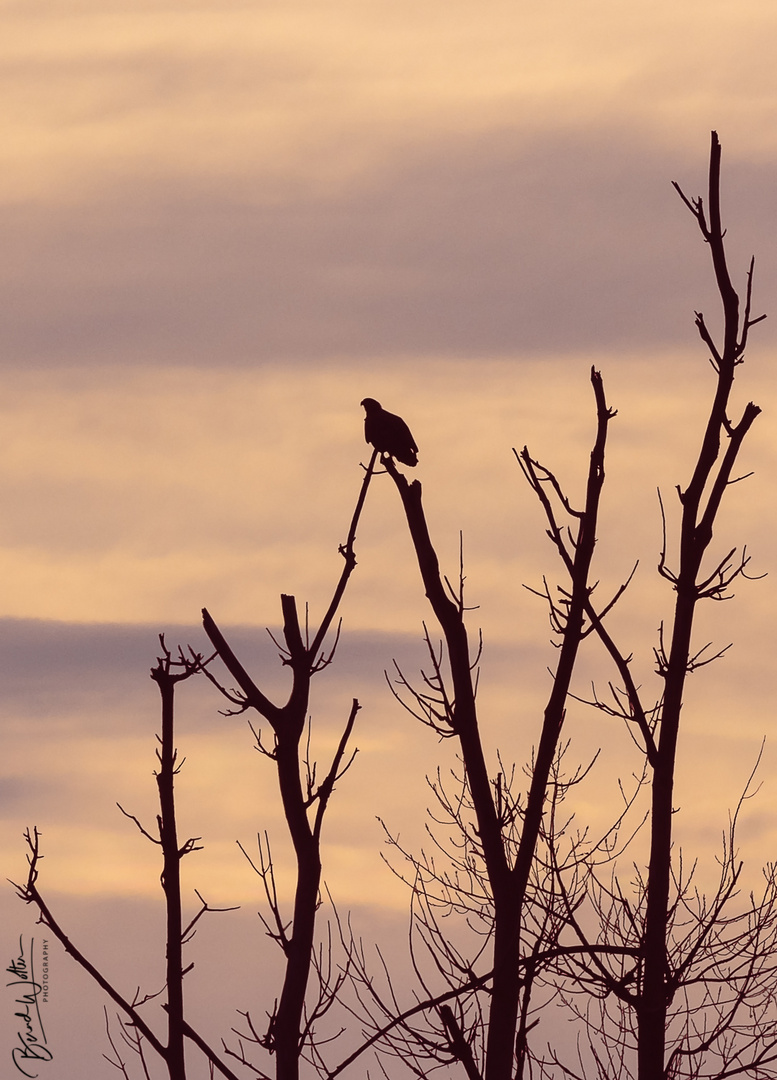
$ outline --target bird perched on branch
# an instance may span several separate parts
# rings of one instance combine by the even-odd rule
[[[379,451],[395,458],[400,462],[411,467],[416,466],[418,459],[417,455],[418,449],[408,426],[402,418],[383,409],[378,401],[371,398],[365,398],[360,403],[365,409],[365,440]]]

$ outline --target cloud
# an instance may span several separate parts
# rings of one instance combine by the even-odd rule
[[[625,8],[615,0],[598,0],[584,9],[563,0],[538,8],[492,0],[476,16],[465,2],[379,5],[337,0],[323,8],[307,3],[222,4],[138,2],[130,10],[84,0],[71,4],[4,5],[3,100],[9,102],[4,148],[9,160],[0,182],[15,197],[91,186],[122,174],[246,175],[259,169],[274,186],[314,175],[317,183],[363,169],[410,140],[424,142],[434,131],[469,135],[510,119],[526,132],[558,127],[583,131],[605,120],[647,129],[676,144],[715,122],[730,124],[757,153],[773,151],[770,50],[775,14],[760,1],[711,7],[659,1],[644,9]]]
[[[23,871],[22,832],[36,824],[43,834],[48,888],[89,896],[150,896],[158,889],[158,852],[116,808],[117,801],[153,834],[156,813],[155,750],[160,711],[159,696],[147,673],[159,651],[156,627],[54,623],[31,620],[1,620],[0,625],[0,714],[5,759],[0,784],[1,849],[5,870],[15,881]],[[322,770],[334,752],[355,696],[362,704],[352,745],[359,750],[354,766],[340,782],[324,834],[328,882],[333,891],[347,899],[404,905],[404,894],[379,861],[382,836],[376,814],[416,837],[425,802],[424,769],[433,773],[438,756],[436,744],[393,700],[382,673],[395,659],[410,673],[424,658],[418,634],[343,633],[334,664],[315,677],[310,707],[314,727],[310,750]],[[177,783],[179,831],[203,839],[204,849],[186,862],[188,888],[207,888],[216,902],[243,902],[256,892],[256,878],[235,844],[238,840],[251,852],[258,832],[272,836],[280,893],[289,895],[294,859],[287,840],[272,764],[256,753],[246,717],[218,715],[231,707],[202,676],[178,687],[175,740],[184,764]],[[288,678],[269,636],[261,629],[223,626],[223,631],[263,690],[281,704],[289,692]],[[199,649],[208,645],[199,627],[168,626],[167,644],[192,642]],[[409,754],[422,772],[403,777]],[[216,664],[215,674],[231,687],[231,678]],[[253,714],[253,727],[261,729],[264,721]]]
[[[479,363],[429,360],[369,365],[329,364],[300,378],[297,368],[211,371],[188,368],[16,373],[6,378],[0,410],[0,500],[0,570],[5,581],[4,615],[86,622],[195,623],[203,605],[220,621],[264,625],[276,621],[281,590],[310,603],[311,619],[326,608],[342,563],[338,552],[353,512],[366,454],[359,401],[366,393],[406,416],[422,451],[417,475],[425,486],[428,515],[448,574],[456,573],[462,531],[470,595],[481,608],[487,635],[502,640],[515,636],[513,612],[526,610],[529,599],[522,587],[553,565],[539,512],[521,478],[511,448],[525,445],[558,473],[572,492],[580,493],[594,426],[588,369],[597,356],[536,359],[518,355],[514,359]],[[609,399],[620,412],[613,425],[599,557],[617,586],[638,557],[652,565],[661,540],[655,485],[669,494],[688,472],[710,387],[710,372],[702,349],[690,352],[624,356],[603,364]],[[395,493],[385,477],[375,478],[357,536],[358,567],[346,596],[344,615],[351,628],[405,631],[426,617],[411,550]],[[765,408],[743,453],[744,472],[756,468],[757,477],[733,488],[727,501],[739,518],[728,526],[734,539],[748,540],[759,571],[768,569],[773,543],[764,509],[771,497],[775,439],[769,416],[775,388],[766,351],[755,341],[736,396],[750,395]]]
[[[87,625],[4,619],[0,624],[0,692],[5,767],[0,792],[3,822],[3,861],[10,876],[19,875],[21,831],[34,822],[44,833],[50,886],[87,895],[149,895],[157,886],[157,852],[114,807],[117,801],[152,829],[156,811],[154,742],[159,720],[159,698],[147,673],[158,651],[155,626]],[[413,849],[425,844],[426,807],[434,801],[423,777],[458,769],[453,746],[436,739],[394,701],[385,682],[384,669],[396,680],[394,662],[414,685],[429,665],[419,626],[403,634],[356,631],[346,624],[334,664],[315,678],[310,708],[313,724],[312,754],[321,764],[330,757],[355,696],[361,703],[353,744],[360,749],[353,767],[338,785],[324,835],[327,882],[342,901],[403,905],[403,891],[386,877],[378,856],[383,842],[377,815]],[[191,886],[217,889],[219,902],[242,901],[256,885],[235,844],[237,839],[250,849],[257,831],[272,835],[282,893],[288,892],[293,864],[270,763],[256,754],[245,718],[218,716],[226,704],[204,680],[198,679],[178,690],[177,745],[186,762],[178,784],[180,832],[204,838],[205,849],[186,864]],[[738,642],[732,654],[689,680],[677,796],[683,807],[683,836],[696,843],[698,829],[716,822],[715,838],[739,795],[756,756],[771,695],[767,640],[762,641],[739,601],[724,631],[716,620],[713,639],[720,645],[722,632]],[[486,634],[479,688],[479,706],[488,758],[521,765],[531,757],[551,680],[546,669],[555,662],[543,610],[536,603],[526,616],[513,612],[512,641]],[[583,821],[604,828],[618,807],[620,787],[636,769],[634,748],[623,726],[573,700],[568,708],[569,760],[586,762],[606,748],[591,777],[572,800]],[[288,678],[270,638],[258,628],[224,626],[225,634],[265,692],[281,703],[288,692]],[[625,647],[635,647],[634,671],[647,697],[661,692],[650,661],[656,623],[645,619],[640,591],[626,598],[627,614],[614,624]],[[584,647],[574,692],[590,699],[592,681],[605,697],[611,674],[595,641]],[[772,817],[772,802],[767,793],[758,799],[759,826],[745,848],[753,864]],[[170,626],[167,641],[206,645],[197,626]],[[771,767],[771,750],[763,767],[765,776]]]
[[[761,255],[760,289],[773,292],[776,266],[762,227],[773,216],[774,164],[770,39],[775,15],[762,4],[720,6],[700,20],[696,5],[653,4],[642,12],[605,0],[580,10],[564,1],[529,11],[497,1],[475,19],[466,4],[395,5],[390,12],[339,1],[325,8],[272,3],[255,10],[239,4],[138,5],[131,13],[98,5],[11,7],[2,45],[3,100],[8,102],[0,238],[5,255],[0,290],[4,316],[0,344],[3,366],[183,364],[210,367],[417,355],[482,357],[576,349],[614,350],[679,341],[688,333],[685,318],[709,296],[698,237],[667,182],[677,175],[692,193],[703,186],[708,128],[720,125],[724,142],[727,221],[737,253]]]
[[[0,336],[5,366],[180,364],[214,368],[349,358],[367,363],[406,355],[487,357],[521,352],[547,356],[560,351],[659,347],[691,339],[693,309],[716,310],[704,246],[691,218],[668,185],[677,176],[691,195],[705,188],[706,148],[701,132],[693,153],[669,154],[655,143],[616,127],[532,134],[502,124],[488,131],[453,137],[434,135],[372,172],[329,191],[291,189],[283,198],[247,190],[243,182],[191,179],[119,182],[112,191],[70,206],[7,205],[0,216],[0,233],[6,256],[0,291],[5,316]],[[733,244],[732,269],[741,283],[751,251],[759,256],[756,300],[773,292],[777,265],[762,228],[772,212],[775,178],[773,162],[740,162],[729,153],[724,165],[725,209]]]
[[[11,878],[24,872],[20,830],[36,821],[44,831],[46,883],[97,945],[109,965],[145,949],[160,874],[156,851],[116,809],[115,800],[153,826],[158,695],[148,675],[163,629],[169,643],[206,648],[197,613],[206,603],[264,686],[281,701],[289,683],[262,625],[277,622],[279,591],[293,592],[315,620],[330,597],[365,455],[358,400],[370,393],[407,418],[422,449],[418,475],[445,571],[455,580],[462,530],[471,626],[485,633],[479,700],[489,761],[526,762],[536,741],[554,657],[544,606],[522,588],[561,578],[536,505],[522,486],[510,448],[527,443],[579,499],[593,429],[587,369],[601,365],[618,418],[613,426],[597,558],[598,596],[611,595],[639,557],[640,570],[610,624],[630,650],[645,694],[656,685],[651,648],[673,597],[654,577],[661,528],[654,488],[664,492],[674,553],[675,485],[686,481],[711,384],[691,315],[699,307],[717,324],[707,251],[669,179],[693,195],[704,190],[709,127],[720,128],[724,150],[724,215],[736,283],[755,252],[757,312],[775,291],[777,268],[770,234],[775,192],[773,9],[762,4],[627,7],[610,0],[580,5],[447,2],[220,5],[139,0],[130,13],[92,0],[61,4],[5,4],[0,93],[5,109],[0,185],[0,358],[0,570],[4,583],[0,662],[2,864]],[[375,905],[370,924],[395,922],[407,896],[382,865],[379,814],[413,851],[426,842],[427,775],[457,767],[451,743],[440,744],[391,698],[383,673],[395,657],[411,681],[427,663],[420,634],[427,610],[397,501],[386,477],[376,479],[357,537],[358,568],[347,594],[339,656],[313,685],[314,755],[326,760],[355,695],[361,701],[354,766],[338,785],[325,831],[325,873],[339,903]],[[677,839],[710,864],[773,711],[774,582],[768,578],[702,613],[698,640],[736,646],[688,682],[678,778]],[[270,763],[256,755],[244,718],[218,717],[223,702],[201,679],[180,691],[181,831],[204,837],[205,850],[186,862],[186,890],[204,886],[209,902],[257,904],[257,880],[234,845],[271,831],[283,897],[288,896],[292,865]],[[748,541],[755,573],[774,568],[770,507],[775,504],[774,326],[758,326],[736,392],[765,406],[742,455],[756,476],[729,491],[715,550]],[[627,731],[575,700],[569,702],[570,763],[604,754],[574,802],[581,825],[607,828],[636,760]],[[766,789],[743,817],[742,852],[753,869],[775,840],[774,800]],[[605,692],[610,672],[592,640],[585,642],[575,693]],[[229,921],[222,952],[254,955],[254,939]],[[206,1005],[225,978],[220,959],[206,949]],[[83,1047],[68,1047],[57,1068],[83,1076]],[[62,991],[81,1013],[84,998],[77,980]],[[247,982],[259,965],[227,976]],[[768,745],[762,775],[774,773]]]

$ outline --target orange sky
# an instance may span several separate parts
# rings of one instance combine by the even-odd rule
[[[147,679],[161,629],[195,643],[203,604],[256,650],[276,687],[273,650],[252,643],[247,628],[278,624],[278,593],[293,592],[317,614],[328,597],[365,456],[359,399],[370,394],[407,418],[417,439],[429,515],[449,572],[455,573],[459,530],[463,530],[469,589],[486,642],[482,699],[490,740],[521,761],[530,753],[552,656],[544,611],[521,586],[557,574],[538,511],[523,488],[510,448],[525,444],[575,483],[585,467],[594,417],[587,372],[596,363],[615,407],[599,559],[603,587],[616,587],[639,557],[642,566],[617,624],[649,680],[655,630],[671,599],[654,575],[660,532],[655,486],[668,493],[687,476],[711,375],[692,323],[699,306],[718,324],[705,247],[668,181],[678,179],[690,195],[704,190],[710,127],[720,132],[732,268],[740,285],[751,251],[757,255],[755,306],[771,318],[755,329],[737,394],[764,407],[743,456],[755,476],[731,492],[719,544],[747,544],[764,582],[740,584],[734,603],[705,615],[704,633],[735,650],[691,681],[680,787],[684,835],[710,857],[773,716],[775,427],[777,112],[774,61],[777,12],[770,2],[545,3],[383,2],[17,2],[0,2],[0,227],[5,255],[0,272],[0,574],[0,639],[7,642],[0,710],[6,752],[0,778],[0,851],[4,876],[20,876],[20,829],[35,822],[45,831],[50,888],[71,898],[155,895],[154,858],[113,807],[116,800],[152,815],[155,700]],[[329,746],[351,696],[361,697],[358,764],[338,790],[329,836],[329,876],[341,902],[402,910],[405,896],[380,864],[377,814],[416,837],[426,801],[424,776],[440,750],[391,700],[381,674],[395,654],[418,666],[424,604],[393,489],[376,482],[358,538],[359,565],[344,606],[344,661],[323,674],[313,709]],[[216,882],[213,902],[255,904],[255,886],[233,844],[279,822],[271,785],[240,721],[215,719],[218,702],[199,688],[182,713],[182,804],[195,832],[210,830],[195,878]],[[763,791],[743,827],[743,851],[755,861],[772,858],[777,831],[776,756],[767,742]],[[572,733],[582,754],[612,735],[576,706]],[[581,811],[597,823],[610,806],[597,787],[581,796]],[[631,769],[628,740],[619,732],[611,745],[619,769]],[[0,909],[16,935],[26,913],[6,896]],[[593,648],[580,679],[610,677]],[[614,770],[603,785],[616,798]]]

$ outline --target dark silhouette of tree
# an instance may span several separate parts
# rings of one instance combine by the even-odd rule
[[[160,996],[156,994],[141,995],[139,989],[130,1000],[93,965],[62,928],[38,888],[40,852],[40,835],[36,827],[26,833],[29,869],[26,882],[15,886],[22,900],[37,907],[40,922],[51,930],[67,952],[107,994],[123,1014],[122,1040],[139,1058],[144,1075],[148,1076],[145,1043],[162,1059],[171,1080],[186,1080],[184,1049],[185,1039],[192,1041],[205,1056],[212,1067],[229,1080],[238,1078],[225,1062],[186,1021],[184,1015],[184,976],[190,968],[183,965],[183,945],[190,940],[201,917],[209,911],[230,909],[213,909],[197,894],[201,904],[200,911],[184,926],[180,874],[180,863],[185,856],[199,849],[196,842],[201,838],[190,838],[179,845],[176,822],[174,784],[180,768],[174,741],[175,686],[201,670],[204,658],[197,654],[186,657],[181,650],[175,660],[160,635],[162,653],[150,675],[159,688],[161,699],[161,735],[157,752],[159,767],[156,776],[160,804],[156,837],[133,815],[119,809],[136,824],[143,835],[161,849],[163,864],[161,882],[165,898],[166,922],[166,971],[163,1008],[166,1014],[167,1038],[164,1042],[141,1011],[142,1006]],[[127,1076],[126,1066],[111,1034],[106,1013],[109,1040],[114,1057],[107,1059]]]
[[[391,998],[381,997],[364,961],[353,966],[357,992],[384,1047],[407,1063],[417,1076],[427,1075],[430,1062],[445,1066],[459,1061],[470,1079],[511,1080],[522,1067],[531,1015],[535,960],[557,947],[559,925],[552,911],[536,916],[536,853],[549,796],[561,799],[567,786],[557,768],[566,704],[579,647],[585,635],[585,612],[591,590],[590,576],[604,472],[604,455],[608,425],[614,414],[607,406],[600,373],[591,371],[597,410],[597,430],[589,468],[584,509],[576,513],[566,504],[574,526],[573,555],[568,564],[570,583],[562,608],[557,609],[557,625],[562,642],[525,798],[516,793],[514,770],[490,777],[477,712],[475,671],[479,656],[479,644],[473,652],[465,622],[464,577],[462,569],[457,590],[442,576],[425,517],[420,481],[409,483],[388,455],[381,459],[400,495],[427,598],[444,637],[444,661],[425,632],[432,668],[417,691],[400,671],[400,688],[410,695],[408,708],[441,737],[456,739],[463,768],[458,794],[449,796],[440,777],[432,787],[445,823],[459,832],[450,872],[438,872],[433,859],[402,852],[410,861],[417,931],[438,972],[443,973],[450,992],[437,997],[423,1010],[425,1026],[419,1029],[417,1009],[397,1024]],[[440,925],[439,910],[464,913],[471,925],[477,920],[481,944],[475,957],[462,956]],[[520,460],[543,494],[543,485],[553,479],[524,451]],[[488,976],[476,975],[477,964],[489,964]],[[479,1000],[487,989],[487,1007]]]
[[[594,566],[609,425],[617,413],[608,406],[601,372],[591,369],[596,421],[584,493],[573,499],[555,473],[523,447],[516,459],[538,503],[565,576],[562,585],[531,589],[546,602],[557,649],[551,687],[530,761],[522,768],[488,756],[476,698],[481,639],[468,631],[462,555],[456,585],[443,573],[428,526],[420,482],[409,482],[396,464],[417,465],[417,445],[405,421],[365,397],[365,438],[373,447],[341,554],[344,562],[327,608],[316,629],[301,621],[295,596],[281,595],[282,637],[273,639],[291,676],[288,697],[278,704],[261,689],[207,609],[201,615],[214,655],[170,653],[164,644],[152,674],[162,699],[156,834],[122,810],[161,851],[167,927],[163,1039],[142,1008],[158,994],[129,999],[98,971],[62,930],[38,888],[40,854],[38,829],[27,832],[29,872],[18,893],[120,1009],[121,1037],[148,1077],[147,1048],[160,1058],[171,1080],[185,1080],[187,1040],[205,1056],[210,1072],[235,1080],[231,1065],[261,1080],[299,1080],[302,1065],[330,1079],[361,1068],[361,1054],[372,1048],[417,1076],[464,1074],[469,1080],[516,1080],[536,1076],[582,1080],[777,1077],[777,867],[768,865],[760,894],[739,898],[742,869],[735,846],[739,809],[754,791],[752,776],[726,831],[718,885],[710,897],[702,893],[673,841],[674,784],[687,675],[721,656],[693,640],[698,604],[728,599],[733,581],[748,576],[749,556],[733,547],[721,558],[709,555],[724,494],[737,480],[737,455],[760,410],[752,402],[733,420],[729,403],[736,370],[743,362],[749,331],[761,319],[751,317],[752,261],[742,310],[727,267],[720,207],[720,143],[713,132],[707,204],[677,190],[708,243],[723,311],[722,341],[716,342],[699,312],[695,324],[709,353],[716,386],[689,483],[677,488],[681,514],[676,556],[671,555],[666,517],[657,573],[674,591],[674,604],[652,652],[662,692],[650,701],[632,674],[632,655],[610,634],[608,615],[625,594],[633,574],[600,603]],[[335,786],[354,760],[349,744],[360,705],[354,698],[334,753],[320,773],[310,751],[310,711],[312,678],[332,663],[340,636],[338,613],[355,564],[356,533],[378,457],[398,494],[437,631],[424,627],[428,661],[417,682],[397,667],[390,686],[401,703],[440,739],[454,741],[458,765],[432,778],[431,851],[410,852],[387,827],[394,868],[411,890],[410,958],[421,989],[405,1006],[382,953],[378,969],[347,923],[338,922],[343,957],[337,962],[318,924],[322,895],[321,831]],[[198,839],[178,840],[175,801],[174,692],[179,682],[203,673],[228,702],[227,716],[256,712],[269,729],[251,726],[257,748],[273,765],[297,868],[289,912],[277,890],[269,835],[259,831],[257,857],[247,856],[260,879],[267,909],[263,927],[282,952],[285,972],[265,1027],[246,1009],[234,1046],[215,1051],[184,1018],[184,947],[209,904],[185,923],[180,880],[181,859],[197,849]],[[588,705],[625,724],[640,756],[620,813],[603,835],[591,836],[564,805],[575,787],[589,781],[590,766],[570,766],[566,718],[581,647],[598,641],[615,669],[606,698],[594,692]],[[335,1067],[325,1062],[320,1025],[336,1003],[352,1013],[364,1034],[364,1042]],[[569,1061],[558,1045],[539,1046],[538,1018],[559,1006],[579,1029],[576,1060]],[[129,1075],[105,1014],[112,1066]],[[218,657],[236,688],[213,672]],[[633,866],[626,884],[622,868],[626,858]]]
[[[243,1046],[250,1041],[274,1055],[276,1080],[298,1080],[301,1055],[305,1054],[315,1063],[319,1058],[315,1043],[315,1025],[336,1000],[345,975],[317,957],[314,947],[316,917],[321,901],[321,834],[324,816],[336,782],[350,766],[356,751],[348,757],[347,749],[360,703],[355,698],[336,750],[321,782],[317,781],[315,764],[308,759],[304,734],[308,720],[311,678],[332,662],[339,637],[339,625],[332,646],[324,647],[356,561],[354,550],[356,530],[378,454],[375,450],[367,467],[345,544],[339,548],[345,562],[328,608],[316,631],[302,635],[295,597],[282,594],[283,643],[278,643],[283,664],[291,669],[292,683],[287,702],[278,706],[266,696],[241,663],[207,610],[203,610],[203,626],[217,653],[239,689],[229,691],[204,667],[205,673],[240,714],[252,708],[271,726],[272,746],[263,743],[260,731],[255,733],[256,746],[276,767],[280,797],[296,859],[296,886],[291,919],[285,917],[276,892],[269,840],[259,844],[259,864],[253,864],[262,880],[271,920],[265,923],[268,934],[280,946],[286,962],[282,988],[265,1033],[259,1032],[249,1013],[244,1014],[249,1031],[241,1034],[240,1051],[229,1051],[243,1063],[253,1066],[258,1075],[266,1075],[250,1062]],[[311,970],[319,977],[315,1002],[306,1001]]]
[[[709,245],[724,317],[723,340],[716,345],[700,312],[695,320],[717,381],[695,468],[688,485],[677,489],[682,511],[677,569],[669,558],[666,532],[657,570],[675,591],[674,611],[653,652],[663,688],[659,699],[646,705],[631,673],[631,654],[620,648],[606,628],[606,617],[627,589],[631,576],[603,606],[595,603],[592,568],[608,425],[615,414],[607,405],[600,374],[591,371],[598,421],[582,509],[577,509],[555,474],[523,449],[516,457],[544,512],[548,532],[569,580],[556,591],[542,586],[558,648],[553,684],[522,793],[512,765],[488,772],[476,704],[475,658],[466,629],[462,568],[457,590],[441,573],[424,514],[420,482],[409,483],[389,455],[382,460],[400,495],[427,597],[444,638],[438,650],[424,628],[431,666],[416,689],[400,671],[398,695],[412,712],[440,736],[457,740],[462,772],[445,783],[440,774],[432,781],[435,855],[412,853],[388,836],[409,869],[402,872],[412,891],[411,935],[414,968],[422,986],[416,1004],[401,1008],[390,980],[383,990],[362,951],[352,971],[370,1044],[400,1059],[417,1077],[457,1062],[469,1080],[514,1080],[536,1067],[549,1076],[637,1078],[777,1076],[777,871],[769,865],[761,895],[734,907],[742,868],[736,857],[734,814],[723,853],[718,889],[706,898],[673,848],[673,789],[686,675],[717,658],[691,640],[698,602],[726,599],[734,579],[747,576],[749,557],[732,549],[710,566],[704,565],[724,493],[739,478],[734,469],[744,439],[760,410],[750,402],[736,422],[729,417],[729,399],[736,369],[743,361],[749,330],[765,316],[751,317],[752,261],[743,312],[727,268],[720,211],[720,143],[712,133],[708,207],[677,189]],[[572,679],[582,641],[596,635],[618,671],[609,702],[597,697],[589,704],[626,723],[643,756],[621,815],[603,837],[574,832],[562,806],[571,788],[584,780],[586,768],[565,775],[563,730]],[[577,1066],[566,1062],[554,1047],[542,1055],[529,1039],[539,1012],[561,1002],[585,1027]],[[650,786],[649,845],[645,869],[637,868],[634,886],[622,885],[617,868],[634,847],[641,823],[628,824],[644,786]],[[451,924],[453,915],[462,916],[476,940],[466,953]]]
[[[27,833],[29,869],[26,884],[15,886],[22,899],[37,906],[41,920],[125,1015],[120,1041],[138,1055],[144,1075],[148,1076],[146,1045],[162,1059],[171,1080],[186,1080],[184,1045],[188,1039],[205,1055],[211,1068],[231,1080],[238,1078],[225,1059],[231,1056],[255,1076],[269,1078],[270,1073],[249,1059],[246,1044],[251,1042],[274,1056],[273,1075],[280,1080],[297,1080],[302,1056],[318,1066],[321,1054],[316,1044],[316,1025],[335,1003],[348,970],[335,967],[327,946],[315,947],[316,918],[321,902],[321,834],[325,813],[335,785],[354,760],[347,747],[360,705],[354,698],[340,741],[321,781],[303,738],[307,722],[312,677],[332,663],[341,631],[338,624],[332,643],[325,645],[356,562],[354,547],[357,527],[378,454],[375,450],[365,473],[345,544],[339,549],[345,563],[317,632],[303,636],[294,597],[282,595],[283,626],[282,663],[292,669],[292,687],[285,705],[275,705],[266,697],[246,671],[208,611],[203,611],[203,625],[216,650],[208,660],[193,650],[174,659],[160,637],[163,652],[151,674],[161,693],[162,721],[157,778],[160,806],[155,837],[136,817],[120,808],[149,840],[161,847],[163,862],[161,881],[165,897],[167,923],[165,1001],[167,1041],[162,1041],[140,1009],[158,994],[128,999],[76,947],[54,917],[38,888],[40,854],[38,829]],[[282,949],[286,962],[283,982],[266,1031],[260,1031],[247,1010],[243,1015],[248,1031],[241,1034],[237,1051],[224,1044],[219,1054],[185,1021],[183,983],[190,966],[184,968],[183,949],[204,912],[213,910],[200,896],[201,910],[184,926],[179,868],[182,858],[198,849],[198,837],[179,842],[176,823],[174,779],[180,769],[174,744],[174,694],[177,683],[203,673],[232,704],[230,715],[254,708],[271,725],[273,745],[268,747],[256,731],[256,747],[276,765],[280,796],[298,865],[292,916],[285,917],[276,889],[268,836],[260,840],[258,861],[251,860],[261,879],[271,915],[263,922],[268,934]],[[240,689],[228,691],[209,669],[217,654]],[[126,1076],[126,1065],[106,1016],[107,1035],[113,1055],[107,1059]],[[311,972],[318,983],[312,1000],[308,992]]]
[[[591,940],[590,921],[598,928],[598,950],[591,949],[585,967],[566,968],[567,984],[594,995],[583,1008],[576,1006],[588,1029],[588,1066],[585,1075],[637,1075],[640,1080],[686,1077],[777,1076],[777,883],[775,866],[766,866],[763,890],[737,905],[742,865],[736,851],[737,808],[724,841],[718,886],[710,898],[695,887],[694,872],[674,850],[674,789],[678,740],[688,674],[718,659],[726,649],[713,652],[692,642],[699,602],[728,600],[732,582],[748,575],[749,555],[734,548],[705,566],[723,496],[731,485],[745,478],[734,474],[741,445],[761,409],[750,401],[735,422],[730,416],[730,397],[736,369],[743,363],[750,328],[766,316],[750,317],[754,261],[748,268],[744,311],[728,271],[720,206],[720,142],[712,132],[707,208],[701,197],[689,200],[675,182],[674,186],[693,215],[709,248],[723,312],[722,341],[716,344],[701,313],[696,312],[696,326],[709,355],[716,385],[696,462],[687,486],[676,488],[682,512],[675,567],[669,554],[666,519],[657,571],[675,593],[674,609],[652,653],[663,688],[658,700],[646,703],[630,672],[631,657],[614,642],[591,603],[586,613],[616,666],[622,685],[613,687],[608,701],[595,696],[593,706],[627,723],[643,753],[645,781],[650,788],[648,864],[627,887],[616,873],[604,881],[597,870],[598,852],[580,847],[568,855],[564,866],[556,855],[555,874],[576,939],[587,948]],[[623,948],[618,966],[608,965],[602,943]],[[751,795],[752,776],[738,807]]]

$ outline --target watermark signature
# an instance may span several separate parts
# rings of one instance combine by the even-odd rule
[[[13,988],[16,995],[14,1004],[20,1007],[13,1014],[18,1021],[17,1039],[11,1050],[11,1058],[17,1070],[30,1080],[39,1076],[39,1063],[51,1061],[54,1055],[49,1047],[41,1014],[41,1006],[48,1004],[49,986],[49,957],[48,940],[44,938],[41,944],[41,963],[38,975],[36,971],[36,943],[34,938],[29,938],[29,947],[26,952],[24,938],[20,935],[18,955],[5,970],[13,977],[5,985]]]

